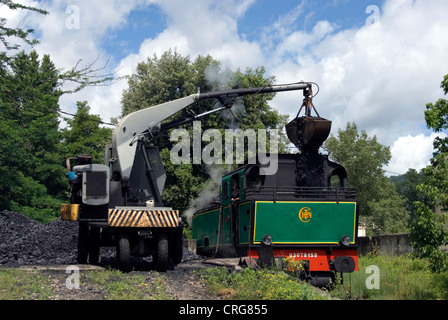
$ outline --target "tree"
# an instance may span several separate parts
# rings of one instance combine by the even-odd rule
[[[427,197],[424,194],[424,193],[417,188],[420,184],[424,182],[424,176],[423,171],[418,172],[417,170],[413,169],[409,169],[405,174],[397,176],[390,177],[391,181],[395,184],[397,193],[405,199],[406,199],[406,209],[410,212],[412,221],[414,218],[414,202],[419,201],[424,203],[428,203]]]
[[[434,152],[430,165],[423,169],[426,180],[417,187],[428,199],[430,206],[418,201],[414,202],[416,217],[412,225],[410,236],[416,256],[429,258],[433,271],[438,272],[448,270],[448,252],[441,251],[439,247],[448,243],[448,232],[446,228],[448,204],[448,138],[438,137],[434,139]],[[442,98],[435,102],[426,104],[425,119],[427,127],[438,133],[442,132],[448,128],[448,101]],[[448,75],[445,75],[441,85],[445,95],[448,94]],[[436,216],[429,206],[441,208],[442,212]]]
[[[382,167],[388,163],[391,157],[389,147],[383,146],[377,141],[376,136],[370,138],[364,130],[359,132],[355,123],[347,123],[345,130],[339,130],[337,137],[331,135],[324,144],[324,148],[328,150],[330,158],[334,161],[341,164],[346,168],[348,176],[348,186],[356,188],[357,194],[360,201],[360,211],[363,223],[366,223],[368,232],[372,232],[376,234],[388,232],[401,232],[406,231],[409,218],[409,213],[404,207],[404,199],[397,194],[395,187],[386,176]]]
[[[25,29],[18,27],[14,28],[6,27],[7,19],[0,17],[0,41],[3,45],[7,51],[2,51],[0,51],[0,69],[5,67],[5,66],[10,59],[6,52],[10,50],[16,50],[20,48],[20,44],[8,42],[10,38],[17,38],[21,40],[27,44],[32,46],[38,43],[38,40],[31,38],[31,34],[35,31],[32,29]],[[27,6],[22,4],[16,3],[10,0],[0,0],[0,6],[6,5],[10,10],[28,10],[42,14],[48,14],[48,12],[44,10],[35,7]]]
[[[64,152],[67,158],[73,156],[84,154],[90,154],[93,158],[93,163],[104,163],[105,147],[111,144],[112,129],[103,127],[100,127],[101,119],[99,115],[90,115],[90,108],[86,100],[82,102],[77,102],[77,111],[73,118],[63,118],[67,123],[67,127],[62,130]]]
[[[22,207],[46,207],[50,202],[47,197],[47,191],[50,195],[59,196],[65,189],[64,171],[59,159],[60,149],[60,135],[58,131],[58,101],[60,94],[58,86],[58,72],[47,54],[40,61],[36,52],[32,51],[29,55],[22,51],[9,61],[9,70],[3,69],[4,76],[0,78],[0,131],[3,135],[0,145],[0,171],[2,175],[0,182],[0,203],[3,209],[16,209]]]
[[[369,233],[378,234],[404,233],[409,230],[409,221],[410,217],[409,212],[406,208],[406,199],[398,194],[394,184],[386,177],[380,178],[381,184],[380,191],[377,199],[372,199],[366,204],[367,206],[368,216],[364,216],[364,220],[367,226],[367,230]]]
[[[447,216],[444,214],[437,217],[431,208],[424,203],[417,201],[413,204],[415,205],[416,219],[412,222],[411,227],[410,238],[414,256],[421,258],[428,258],[430,262],[431,268],[434,272],[439,272],[448,270],[448,254],[440,249],[439,247],[448,243],[448,233],[446,229]]]
[[[59,70],[58,75],[58,80],[59,84],[68,83],[72,84],[71,89],[64,89],[61,93],[72,93],[77,92],[88,86],[105,85],[121,80],[121,77],[117,78],[112,73],[103,73],[108,63],[102,66],[96,66],[99,61],[99,57],[92,62],[88,63],[84,66],[80,66],[81,60],[73,67],[67,70]],[[8,69],[10,61],[21,47],[17,40],[18,40],[32,47],[38,44],[39,40],[32,37],[34,30],[30,28],[14,27],[16,28],[6,27],[7,22],[6,18],[0,17],[0,42],[7,51],[0,51],[0,77]],[[8,0],[0,0],[0,6],[4,5],[11,10],[26,10],[45,15],[50,13],[46,11],[35,7],[25,5]],[[15,42],[10,42],[10,39]]]
[[[0,52],[0,133],[2,137],[0,143],[0,209],[18,210],[34,218],[46,221],[49,216],[58,214],[60,202],[58,198],[63,196],[67,189],[64,169],[61,157],[61,134],[58,130],[59,123],[58,114],[59,109],[58,100],[61,95],[78,91],[87,86],[106,84],[113,80],[113,75],[99,73],[106,67],[95,68],[98,59],[84,67],[77,65],[67,71],[57,69],[51,61],[49,55],[44,55],[40,61],[36,51],[18,51],[23,43],[33,46],[40,42],[32,37],[33,30],[22,27],[7,27],[7,19],[0,16],[0,43],[3,47]],[[41,14],[48,14],[47,11],[8,0],[0,0],[0,6],[13,10],[27,10]],[[75,85],[70,89],[63,89],[62,85],[68,81]]]
[[[428,181],[420,185],[420,189],[430,198],[433,203],[437,202],[437,205],[441,206],[444,211],[448,210],[448,160],[448,137],[439,136],[435,138],[433,143],[434,147],[434,152],[431,161],[431,165],[427,166],[423,171]],[[426,104],[425,119],[428,128],[433,130],[437,133],[445,133],[448,128],[448,100],[441,98],[435,103],[430,103]],[[448,94],[448,75],[445,75],[444,80],[440,83],[445,95]]]
[[[138,64],[135,74],[129,77],[129,87],[123,94],[122,101],[123,107],[122,112],[123,116],[131,112],[176,99],[195,93],[199,90],[203,92],[233,88],[255,86],[263,86],[273,84],[274,77],[265,77],[265,69],[262,67],[233,72],[222,67],[220,63],[209,55],[205,56],[199,56],[192,61],[189,56],[185,57],[174,50],[168,50],[159,57],[155,55],[145,61]],[[160,135],[150,142],[162,149],[161,154],[167,173],[167,180],[163,196],[164,203],[182,210],[186,209],[190,200],[196,197],[209,178],[205,164],[192,164],[174,165],[170,163],[169,152],[175,143],[169,140],[170,130]],[[247,128],[260,129],[273,129],[277,128],[286,122],[286,117],[279,114],[269,106],[268,101],[273,98],[274,94],[264,94],[251,97],[243,97],[240,104],[236,102],[232,111],[215,113],[201,119],[201,125],[203,129],[216,128],[224,135],[224,130],[232,126],[232,121],[236,121],[242,131]],[[203,101],[194,106],[194,113],[198,114],[218,107],[218,103],[214,101]],[[175,115],[176,118],[189,115],[188,108]],[[185,126],[191,136],[191,126]],[[179,189],[184,185],[186,189]]]
[[[345,130],[339,130],[337,137],[331,135],[324,144],[324,148],[328,150],[330,158],[334,161],[343,165],[347,170],[349,186],[355,187],[358,192],[358,196],[363,204],[368,203],[371,198],[378,199],[381,191],[381,180],[384,176],[383,165],[388,163],[391,157],[389,148],[378,143],[376,137],[370,138],[365,131],[359,132],[355,123],[347,123]]]

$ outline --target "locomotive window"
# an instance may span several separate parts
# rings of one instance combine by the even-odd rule
[[[265,176],[261,176],[260,173],[259,167],[252,167],[246,177],[246,183],[247,187],[252,188],[250,187],[258,189],[264,184]]]
[[[223,198],[224,200],[229,198],[229,183],[227,182],[224,183],[223,194],[222,192]]]

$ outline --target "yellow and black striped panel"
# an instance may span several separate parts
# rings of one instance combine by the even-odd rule
[[[108,226],[115,227],[137,227],[142,228],[155,227],[166,228],[173,227],[177,227],[179,222],[179,210],[143,210],[121,209],[109,209],[108,222]]]

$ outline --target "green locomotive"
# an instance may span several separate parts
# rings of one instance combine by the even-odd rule
[[[303,278],[318,286],[325,286],[335,279],[335,273],[348,273],[358,270],[357,236],[359,206],[355,190],[347,187],[347,174],[344,167],[329,160],[327,155],[319,154],[318,149],[330,132],[331,122],[323,118],[310,116],[309,112],[310,102],[305,99],[304,104],[308,108],[304,117],[297,117],[287,125],[288,138],[302,151],[296,154],[277,154],[277,171],[271,175],[261,175],[264,165],[257,159],[252,159],[234,171],[222,177],[220,200],[213,202],[208,207],[197,210],[192,219],[193,238],[197,240],[197,249],[200,254],[218,257],[240,257],[250,261],[254,260],[261,264],[269,264],[278,259],[302,260],[304,269],[302,273]]]

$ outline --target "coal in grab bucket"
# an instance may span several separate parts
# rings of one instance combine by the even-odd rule
[[[304,148],[319,148],[322,144],[328,137],[331,130],[331,121],[320,117],[304,116],[302,117],[297,117],[290,122],[286,126],[286,130],[289,140],[296,146],[301,149]]]

